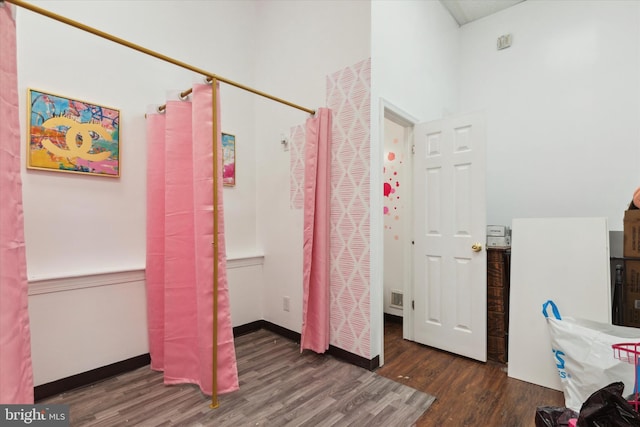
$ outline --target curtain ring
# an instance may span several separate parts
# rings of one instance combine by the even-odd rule
[[[161,105],[157,107],[157,112],[163,114],[161,113],[165,113],[166,107],[165,105]]]
[[[187,101],[189,97],[189,93],[181,92],[179,95],[179,99],[182,101]]]

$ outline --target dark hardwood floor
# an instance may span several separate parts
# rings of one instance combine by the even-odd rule
[[[376,373],[437,397],[436,400],[417,422],[416,427],[468,426],[481,427],[533,427],[536,409],[540,406],[564,406],[564,398],[561,392],[507,377],[505,365],[492,362],[482,363],[402,339],[402,325],[395,322],[385,322],[385,364]]]

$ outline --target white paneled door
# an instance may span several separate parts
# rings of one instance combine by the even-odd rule
[[[486,361],[487,325],[486,296],[486,267],[485,134],[484,117],[480,114],[469,114],[416,125],[414,135],[415,152],[414,159],[414,296],[415,300],[414,323],[414,337],[417,342],[482,361]]]

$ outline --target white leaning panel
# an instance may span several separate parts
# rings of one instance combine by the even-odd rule
[[[562,390],[560,380],[553,359],[546,322],[542,312],[542,304],[550,299],[556,303],[562,315],[607,323],[611,323],[611,300],[609,236],[606,218],[537,218],[533,219],[514,219],[512,223],[512,243],[509,320],[508,367],[508,376],[557,390]]]

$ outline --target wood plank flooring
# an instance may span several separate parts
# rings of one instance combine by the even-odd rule
[[[392,427],[412,426],[411,416],[402,420],[404,410],[391,407],[404,399],[417,402],[420,414],[429,404],[431,398],[420,393],[408,398],[400,396],[391,383],[376,389],[371,388],[372,373],[344,364],[330,368],[324,358],[310,354],[311,358],[299,367],[292,364],[299,356],[298,344],[264,330],[235,339],[242,391],[220,396],[220,408],[214,411],[208,409],[209,399],[192,385],[166,386],[162,385],[162,374],[144,368],[37,403],[67,403],[71,405],[71,426],[167,426],[174,425],[195,426],[206,425],[243,427],[260,425],[283,426],[382,425]],[[505,365],[489,362],[485,364],[403,340],[401,324],[387,323],[385,327],[385,365],[375,373],[437,398],[423,415],[414,418],[418,427],[468,426],[479,427],[532,427],[537,406],[563,406],[563,393],[507,377]],[[363,385],[367,390],[356,397],[349,396],[349,391]],[[367,413],[376,411],[381,417],[376,421],[369,421]],[[313,399],[303,396],[302,389],[308,387],[315,395]],[[286,366],[272,364],[273,360],[282,360]],[[337,379],[347,380],[338,386]],[[285,385],[288,379],[295,385]]]
[[[402,325],[398,323],[385,322],[385,365],[377,371],[378,374],[400,382],[416,389],[436,396],[436,400],[418,421],[417,427],[467,426],[490,427],[533,427],[536,408],[540,406],[564,406],[564,398],[561,392],[507,377],[505,365],[491,362],[481,363],[402,339]]]
[[[298,344],[264,329],[235,339],[241,390],[220,396],[218,409],[208,409],[209,399],[193,385],[163,386],[161,373],[152,371],[147,367],[45,400],[38,403],[65,403],[70,405],[71,426],[118,426],[123,425],[146,426],[271,426],[412,426],[433,401],[434,397],[353,365],[339,361],[331,356],[320,356],[310,352],[300,353]]]

